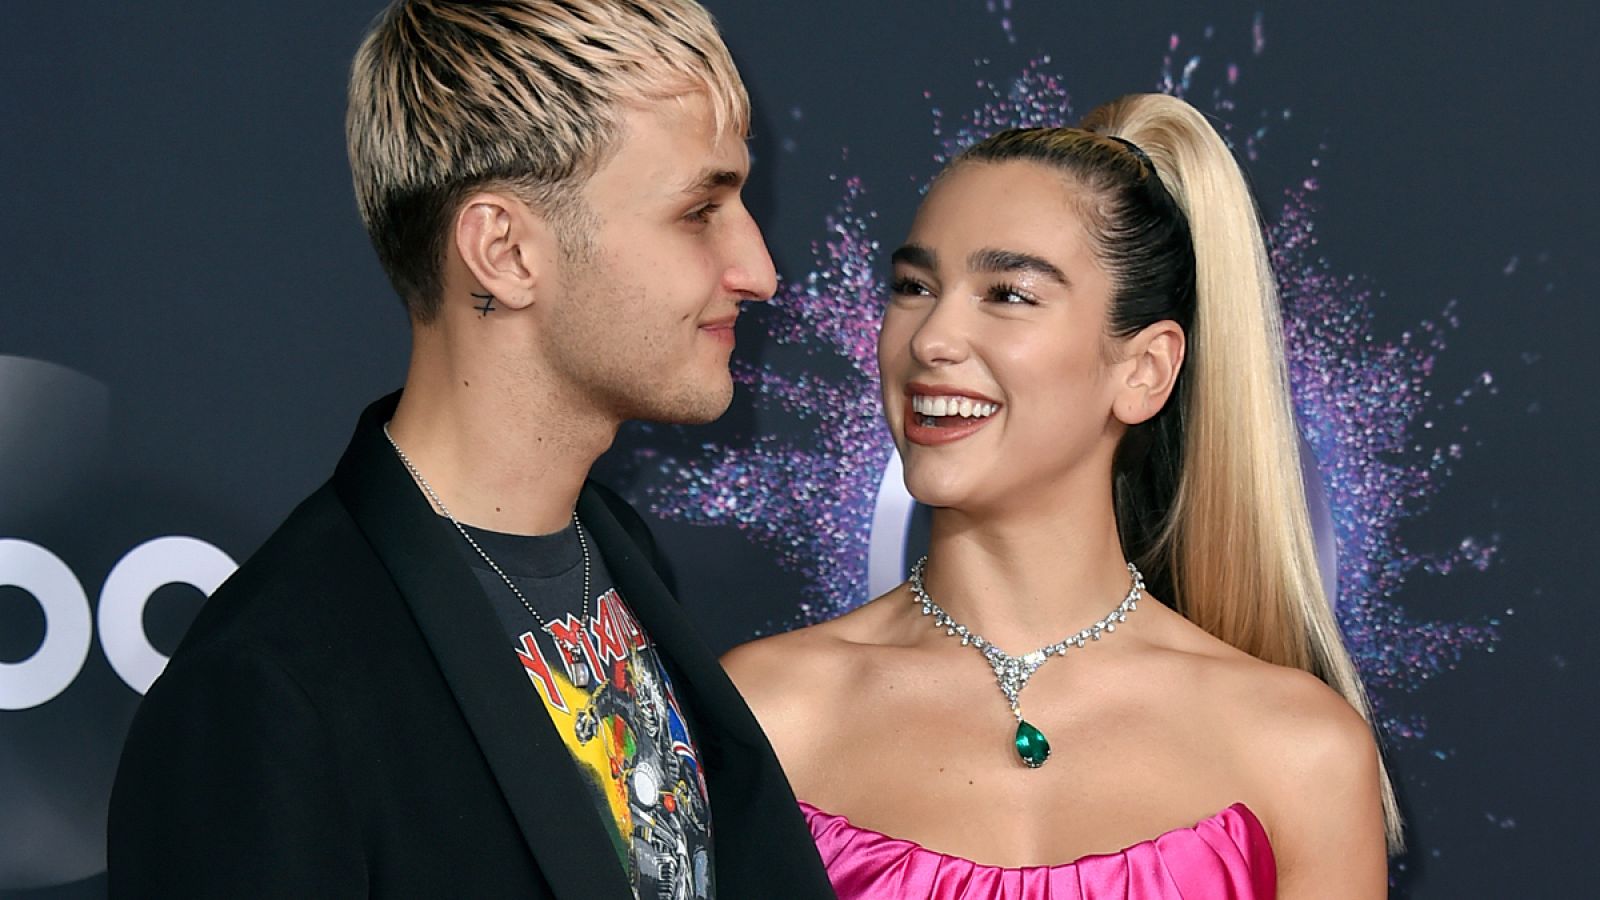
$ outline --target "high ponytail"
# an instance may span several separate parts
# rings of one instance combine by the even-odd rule
[[[1166,408],[1126,434],[1112,463],[1117,522],[1125,553],[1145,571],[1153,592],[1212,635],[1265,661],[1310,671],[1345,697],[1370,723],[1371,710],[1363,685],[1342,640],[1320,580],[1302,480],[1284,356],[1279,303],[1255,204],[1233,155],[1204,117],[1188,103],[1164,94],[1128,96],[1092,111],[1078,129],[1012,129],[975,144],[954,162],[1032,160],[1065,171],[1084,190],[1079,212],[1114,285],[1108,331],[1123,338],[1157,321],[1174,320],[1187,334],[1187,358]],[[1398,806],[1386,771],[1381,778],[1387,840],[1392,852],[1402,847]]]

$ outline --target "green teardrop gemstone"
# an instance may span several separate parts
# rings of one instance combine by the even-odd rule
[[[1027,721],[1019,721],[1015,739],[1015,747],[1022,761],[1030,768],[1037,768],[1043,765],[1050,756],[1050,745],[1043,733]]]

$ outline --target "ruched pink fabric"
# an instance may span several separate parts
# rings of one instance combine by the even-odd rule
[[[1270,900],[1276,896],[1276,864],[1265,830],[1254,814],[1240,802],[1188,828],[1177,829],[1114,853],[1087,856],[1067,864],[1020,868],[989,866],[925,849],[918,844],[854,826],[848,820],[800,802],[839,900],[1130,900]]]

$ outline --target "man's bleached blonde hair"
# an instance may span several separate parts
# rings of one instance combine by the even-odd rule
[[[397,0],[380,16],[358,49],[351,71],[346,127],[348,150],[360,213],[386,272],[417,323],[430,322],[440,309],[445,251],[454,216],[467,196],[478,190],[504,190],[527,202],[553,222],[565,248],[582,243],[583,206],[578,191],[617,145],[624,106],[701,92],[709,98],[716,135],[749,132],[748,95],[710,14],[692,0],[491,0],[487,2]]]

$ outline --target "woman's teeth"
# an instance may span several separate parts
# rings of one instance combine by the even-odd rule
[[[966,397],[914,395],[911,398],[913,411],[920,415],[931,417],[959,416],[965,418],[984,418],[992,415],[998,410],[998,404],[976,401]]]

